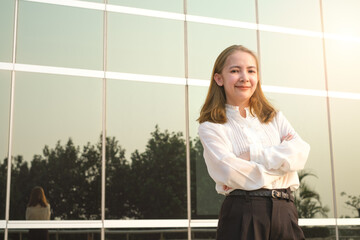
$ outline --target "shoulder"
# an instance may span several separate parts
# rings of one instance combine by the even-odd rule
[[[210,122],[208,121],[207,121],[200,124],[198,130],[199,134],[209,132],[215,132],[220,131],[224,129],[224,124]]]

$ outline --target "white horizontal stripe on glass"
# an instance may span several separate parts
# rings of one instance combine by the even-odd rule
[[[186,15],[186,18],[188,22],[201,23],[217,25],[223,26],[234,27],[256,30],[258,26],[257,25],[256,23],[252,23],[244,22],[233,20],[221,19],[208,17],[191,15]]]
[[[129,73],[111,72],[106,72],[106,78],[111,79],[125,80],[136,81],[146,82],[157,83],[176,84],[181,85],[186,85],[186,79],[184,78],[169,77],[163,76],[150,75],[136,74]]]
[[[218,223],[218,220],[216,219],[206,219],[196,220],[192,219],[190,225],[192,228],[201,227],[199,228],[204,227],[215,227],[213,228],[217,227]]]
[[[13,64],[12,63],[0,62],[0,69],[3,70],[13,70]]]
[[[360,225],[360,218],[341,218],[337,219],[337,224],[340,225],[344,226],[347,225]]]
[[[6,226],[6,221],[4,220],[0,220],[0,229],[4,229]]]
[[[275,93],[293,94],[298,95],[304,95],[313,96],[326,97],[327,95],[326,91],[324,90],[305,89],[299,88],[295,88],[276,86],[267,85],[263,85],[261,86],[264,92]]]
[[[100,220],[67,220],[35,221],[20,221],[10,220],[8,223],[8,229],[22,229],[45,228],[50,229],[54,228],[63,229],[82,229],[86,228],[88,229],[101,228],[102,224]],[[188,226],[189,220],[185,219],[153,219],[149,220],[104,220],[104,228],[157,228],[161,227],[166,228],[187,228]],[[335,226],[337,220],[337,224],[343,226],[360,226],[360,218],[319,218],[307,219],[299,218],[299,226]],[[218,223],[217,219],[197,219],[189,221],[192,228],[204,228],[202,227],[216,228]],[[7,221],[0,221],[0,229],[5,227]]]
[[[37,221],[33,220],[29,221],[22,220],[20,221],[10,220],[7,225],[9,229],[24,229],[43,228],[52,229],[50,228],[72,229],[93,228],[102,228],[102,224],[101,220],[59,220]]]
[[[86,77],[103,78],[120,80],[135,81],[153,83],[158,83],[182,85],[209,87],[210,81],[208,80],[174,77],[151,75],[116,72],[107,72],[94,70],[71,68],[36,65],[0,62],[0,70],[12,70],[13,68],[17,71],[39,73]],[[324,97],[328,96],[333,98],[360,100],[360,93],[330,91],[310,89],[294,88],[278,86],[262,85],[263,92],[297,95]]]
[[[185,219],[167,219],[169,220],[163,219],[162,220],[156,219],[153,219],[149,220],[105,220],[104,223],[104,228],[155,228],[162,227],[166,228],[175,227],[182,227],[187,228],[188,226],[189,220]]]
[[[66,6],[83,8],[90,9],[101,10],[105,10],[105,4],[101,3],[96,3],[84,1],[74,0],[28,0],[26,1],[42,3],[59,5]]]
[[[31,72],[40,73],[57,74],[61,75],[80,76],[87,77],[104,78],[104,71],[90,70],[85,69],[67,68],[62,67],[44,66],[40,65],[20,64],[16,63],[14,67],[15,70],[18,71]]]
[[[256,30],[280,33],[294,35],[312,37],[330,39],[344,41],[356,42],[360,43],[360,37],[346,35],[342,35],[330,33],[325,33],[300,29],[291,28],[269,25],[252,23],[239,21],[200,16],[190,15],[186,15],[178,13],[137,8],[107,4],[106,9],[107,11],[130,14],[142,16],[153,17],[184,21],[185,17],[188,22],[211,24],[223,26],[233,27]],[[101,10],[105,10],[105,4],[101,3],[94,3],[85,1],[71,0],[26,0],[26,1],[67,6]]]
[[[164,11],[151,10],[138,8],[128,7],[116,5],[113,5],[107,4],[107,11],[113,12],[130,14],[151,17],[163,18],[168,19],[185,21],[185,16],[184,14],[168,12]]]
[[[200,86],[209,87],[210,83],[210,81],[208,80],[196,79],[188,78],[187,81],[188,85],[193,86]]]

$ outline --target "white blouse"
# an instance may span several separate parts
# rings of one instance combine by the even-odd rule
[[[261,123],[258,118],[251,115],[249,109],[245,107],[246,113],[246,118],[242,117],[237,106],[226,105],[227,123],[221,124],[206,122],[200,124],[198,131],[204,150],[204,156],[209,174],[215,182],[217,192],[223,194],[227,194],[235,189],[254,190],[262,188],[272,189],[289,188],[293,191],[299,187],[299,179],[296,171],[303,169],[309,154],[310,146],[301,139],[281,112],[278,112],[272,121],[266,124]],[[250,151],[250,161],[239,158],[240,154]],[[290,140],[281,142],[281,138],[291,133],[294,137]],[[231,188],[224,191],[224,186]]]

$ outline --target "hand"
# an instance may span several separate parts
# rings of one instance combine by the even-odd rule
[[[240,158],[247,161],[250,161],[250,152],[246,152],[241,154],[240,153],[239,158]]]
[[[288,135],[282,137],[281,140],[281,142],[286,141],[291,141],[289,140],[293,139],[294,136],[293,135],[289,133],[290,134],[286,134]]]
[[[223,190],[225,191],[229,191],[227,190],[233,189],[227,186],[228,185],[223,185]]]

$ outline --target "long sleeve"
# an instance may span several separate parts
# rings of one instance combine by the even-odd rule
[[[277,145],[265,148],[260,147],[255,145],[250,147],[250,160],[263,165],[268,170],[278,170],[279,173],[285,173],[300,170],[304,168],[307,159],[309,154],[310,148],[309,144],[302,140],[300,136],[296,133],[290,124],[280,111],[276,117],[275,121],[279,132],[280,138],[285,136],[290,133],[294,137],[289,141],[284,141]]]
[[[235,156],[232,149],[232,145],[226,134],[226,130],[222,124],[218,124],[207,122],[200,124],[199,130],[199,134],[204,150],[204,156],[209,174],[216,183],[217,191],[220,193],[224,193],[221,188],[225,185],[234,189],[255,190],[270,184],[280,178],[281,175],[270,174],[271,171],[267,171],[263,165],[253,161],[247,161]]]

